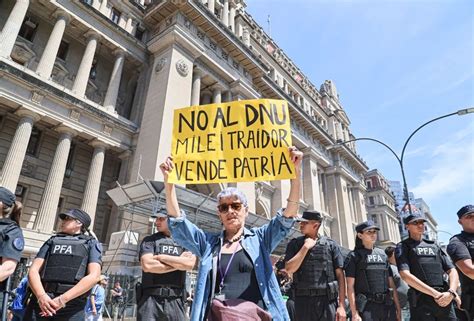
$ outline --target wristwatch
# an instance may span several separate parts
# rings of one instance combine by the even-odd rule
[[[455,298],[457,297],[457,293],[452,289],[449,289],[448,292],[452,294],[450,295],[454,296],[452,297]]]

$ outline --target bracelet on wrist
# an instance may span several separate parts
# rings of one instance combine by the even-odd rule
[[[292,203],[295,204],[300,205],[300,202],[299,201],[295,201],[288,199],[287,200],[288,203]]]
[[[61,306],[63,309],[66,305],[63,299],[63,297],[61,294],[59,297],[58,295],[58,300],[61,305]]]
[[[458,297],[457,296],[457,294],[454,290],[450,289],[448,291],[453,297],[454,298]]]

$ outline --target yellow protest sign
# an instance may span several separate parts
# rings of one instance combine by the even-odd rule
[[[288,147],[292,145],[290,122],[287,102],[282,100],[259,99],[257,100],[247,100],[189,107],[175,110],[174,115],[172,146],[172,155],[175,167],[169,176],[169,182],[183,184],[197,184],[227,182],[236,182],[289,179],[295,177],[294,165],[289,156]]]

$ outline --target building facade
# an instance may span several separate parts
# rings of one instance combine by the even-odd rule
[[[396,203],[395,198],[390,189],[389,185],[384,177],[376,168],[367,172],[365,176],[365,182],[367,190],[366,195],[367,216],[375,222],[380,227],[380,231],[378,233],[378,243],[383,244],[396,244],[401,241],[399,227],[399,217],[395,207]]]
[[[436,242],[438,241],[438,234],[437,225],[438,225],[431,212],[430,208],[423,198],[417,198],[413,201],[416,207],[425,217],[427,221],[425,225],[425,237],[430,240],[432,240]]]
[[[163,180],[158,166],[170,153],[173,110],[185,106],[259,98],[285,99],[289,102],[293,143],[304,151],[302,209],[317,209],[325,216],[324,232],[346,247],[354,246],[354,224],[366,219],[364,175],[368,168],[357,154],[354,143],[335,145],[336,140],[351,140],[350,122],[339,100],[339,95],[333,82],[327,81],[317,88],[252,18],[245,10],[246,4],[241,0],[183,0],[145,1],[91,0],[76,1],[64,0],[5,0],[0,3],[0,155],[1,185],[14,190],[26,207],[21,220],[27,244],[25,255],[31,257],[55,229],[57,213],[72,207],[81,207],[93,216],[93,230],[108,249],[109,260],[116,260],[116,268],[137,265],[136,246],[140,238],[151,232],[149,215],[118,208],[105,193],[113,187],[146,179]],[[289,182],[234,183],[248,194],[251,212],[270,218],[278,208],[285,205]],[[190,191],[201,193],[203,201],[216,195],[226,184],[186,185]],[[115,258],[121,243],[120,260]]]

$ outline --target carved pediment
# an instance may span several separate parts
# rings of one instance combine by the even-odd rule
[[[36,57],[36,53],[33,51],[31,42],[28,41],[20,37],[18,37],[15,43],[11,56],[13,60],[22,63],[23,65],[27,65],[32,59]]]
[[[54,81],[62,85],[65,79],[69,74],[69,70],[66,67],[65,63],[61,60],[57,59],[54,64],[54,65],[51,77]]]

